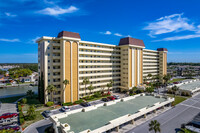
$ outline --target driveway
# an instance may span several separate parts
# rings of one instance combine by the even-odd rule
[[[52,124],[52,122],[48,119],[44,119],[42,120],[41,120],[32,124],[26,128],[23,132],[24,133],[44,133],[44,132],[46,128],[51,126]]]

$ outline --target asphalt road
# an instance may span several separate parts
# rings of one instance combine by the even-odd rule
[[[24,133],[44,133],[44,130],[48,127],[52,125],[52,122],[48,119],[44,119],[42,120],[41,120],[37,122],[32,124],[26,128],[23,132]]]
[[[186,123],[193,119],[195,115],[197,115],[200,111],[200,94],[199,94],[195,96],[191,98],[190,98],[183,102],[177,105],[173,108],[155,117],[154,118],[147,121],[141,125],[138,126],[134,128],[128,132],[126,133],[154,133],[148,131],[149,127],[148,124],[149,124],[151,120],[157,120],[161,125],[161,132],[164,133],[175,133],[175,129],[181,127],[181,124]]]

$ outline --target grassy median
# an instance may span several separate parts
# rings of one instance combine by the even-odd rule
[[[173,105],[176,105],[184,101],[190,97],[180,96],[176,95],[175,98],[175,102],[174,100]],[[168,95],[169,97],[173,97],[174,99],[174,95]]]

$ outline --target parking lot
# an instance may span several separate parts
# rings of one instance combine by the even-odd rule
[[[79,109],[84,107],[82,106],[78,104],[78,105],[69,106],[70,110],[74,110]],[[100,100],[97,100],[95,101],[88,102],[92,105],[96,105],[104,102]],[[52,112],[53,114],[57,114],[62,113],[61,109],[54,109],[56,110],[52,110]]]
[[[11,127],[13,127],[13,129],[19,128],[18,117],[18,116],[15,117],[3,119],[0,119],[0,129]],[[0,116],[6,113],[18,113],[17,110],[16,104],[5,103],[5,104],[2,103],[0,107]]]

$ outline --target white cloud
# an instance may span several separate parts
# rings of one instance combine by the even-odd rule
[[[106,31],[104,34],[109,35],[113,34],[109,31]]]
[[[116,36],[121,36],[119,37],[124,36],[118,33],[113,34]]]
[[[199,38],[200,36],[200,34],[191,34],[193,35],[189,35],[179,36],[169,37],[159,40],[155,40],[152,42],[165,41],[170,41],[179,40],[183,40],[195,38]]]
[[[150,31],[149,36],[154,37],[157,35],[168,33],[174,32],[187,31],[195,31],[195,27],[193,23],[189,23],[190,20],[188,18],[184,17],[183,18],[183,13],[179,14],[173,14],[168,16],[162,17],[158,19],[153,22],[150,22],[147,26],[142,29],[144,30],[148,30]]]
[[[32,39],[27,43],[32,43],[32,44],[37,42],[35,41],[41,37],[36,37]]]
[[[0,41],[9,42],[20,42],[20,40],[18,39],[10,39],[0,38]]]
[[[57,16],[63,14],[76,12],[76,11],[79,9],[74,6],[71,6],[67,8],[62,8],[58,6],[56,6],[52,8],[46,8],[37,12],[37,13],[47,15],[53,16]]]
[[[9,13],[10,12],[5,12],[5,15],[9,17],[16,17],[17,15]]]

